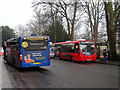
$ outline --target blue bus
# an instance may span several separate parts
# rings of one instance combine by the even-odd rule
[[[5,47],[4,45],[4,60],[8,63],[12,65],[13,65],[18,68],[31,67],[47,66],[51,65],[50,64],[50,43],[49,43],[50,41],[49,36],[20,36],[22,37],[12,38],[8,40],[4,43]]]

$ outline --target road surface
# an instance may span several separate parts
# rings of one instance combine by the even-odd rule
[[[28,68],[23,70],[19,70],[14,68],[11,66],[7,64],[6,65],[10,75],[14,78],[12,79],[14,83],[17,88],[118,88],[118,68],[119,66],[110,65],[95,63],[85,63],[72,62],[68,61],[60,60],[51,59],[51,66],[42,67],[38,68]]]

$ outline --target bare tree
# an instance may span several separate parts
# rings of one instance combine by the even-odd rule
[[[86,18],[88,18],[86,22],[83,22],[86,24],[90,27],[91,31],[92,41],[93,39],[96,43],[98,39],[98,28],[104,14],[104,6],[102,5],[104,5],[102,1],[103,0],[92,0],[89,2],[83,2],[83,8],[88,17]]]
[[[82,39],[90,40],[91,39],[90,34],[90,32],[88,28],[86,27],[87,28],[83,31],[85,32],[80,35]]]
[[[75,24],[76,18],[76,14],[78,10],[79,7],[80,9],[80,3],[76,2],[71,3],[70,1],[66,2],[63,0],[58,0],[54,3],[55,2],[48,2],[40,1],[42,2],[38,1],[40,2],[35,2],[33,3],[33,7],[35,7],[35,8],[42,4],[45,4],[51,6],[52,9],[57,11],[59,14],[64,20],[63,21],[65,20],[67,25],[67,30],[69,35],[69,39],[72,40],[73,40],[74,36],[75,26],[76,22]]]
[[[120,4],[118,2],[114,2],[110,1],[112,2],[106,2],[108,1],[104,0],[105,10],[106,17],[107,29],[107,33],[108,37],[109,45],[111,56],[111,60],[116,60],[117,59],[116,56],[116,38],[117,24],[120,13]]]
[[[19,24],[19,25],[14,28],[17,35],[18,36],[30,36],[31,33],[29,29],[27,28],[29,27],[24,26]]]

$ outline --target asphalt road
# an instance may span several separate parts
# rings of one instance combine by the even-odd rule
[[[18,89],[19,88],[118,88],[118,68],[119,66],[108,65],[95,63],[79,63],[66,61],[60,60],[51,59],[51,66],[42,67],[38,68],[29,68],[22,70],[18,70],[6,64],[8,70],[13,77],[13,79]]]

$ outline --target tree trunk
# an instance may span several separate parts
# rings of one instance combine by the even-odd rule
[[[67,25],[68,29],[68,39],[71,40],[70,28],[70,24],[66,16]]]
[[[92,25],[90,25],[91,31],[91,37],[93,41],[94,39],[93,30]]]
[[[109,30],[108,35],[109,33],[109,44],[111,55],[111,60],[116,60],[116,34],[114,24],[114,18],[112,13],[111,12],[110,25],[108,32]]]
[[[98,28],[97,27],[99,26],[96,26],[95,28],[94,37],[95,35],[94,39],[95,43],[97,43],[98,37]]]
[[[112,31],[108,33],[112,33],[113,34],[109,34],[109,38],[110,36],[109,41],[109,45],[111,56],[111,60],[116,60],[117,59],[116,56],[116,45],[115,34],[111,32],[114,32]],[[112,29],[111,28],[111,30],[112,30]]]
[[[104,3],[105,5],[105,10],[106,18],[107,28],[107,32],[109,44],[109,47],[111,55],[111,60],[114,61],[112,60],[117,60],[116,55],[116,35],[114,21],[114,17],[113,13],[114,13],[112,9],[112,2],[108,2],[110,3],[108,4],[111,9],[112,10],[108,10],[108,5],[107,7],[106,3]]]
[[[72,19],[72,23],[71,36],[71,40],[75,39],[74,38],[74,27],[76,14],[77,6],[77,2],[75,2],[74,12],[73,21]]]
[[[55,32],[54,36],[55,40],[54,38],[54,43],[56,43],[56,21],[55,19],[54,28],[54,34]]]

